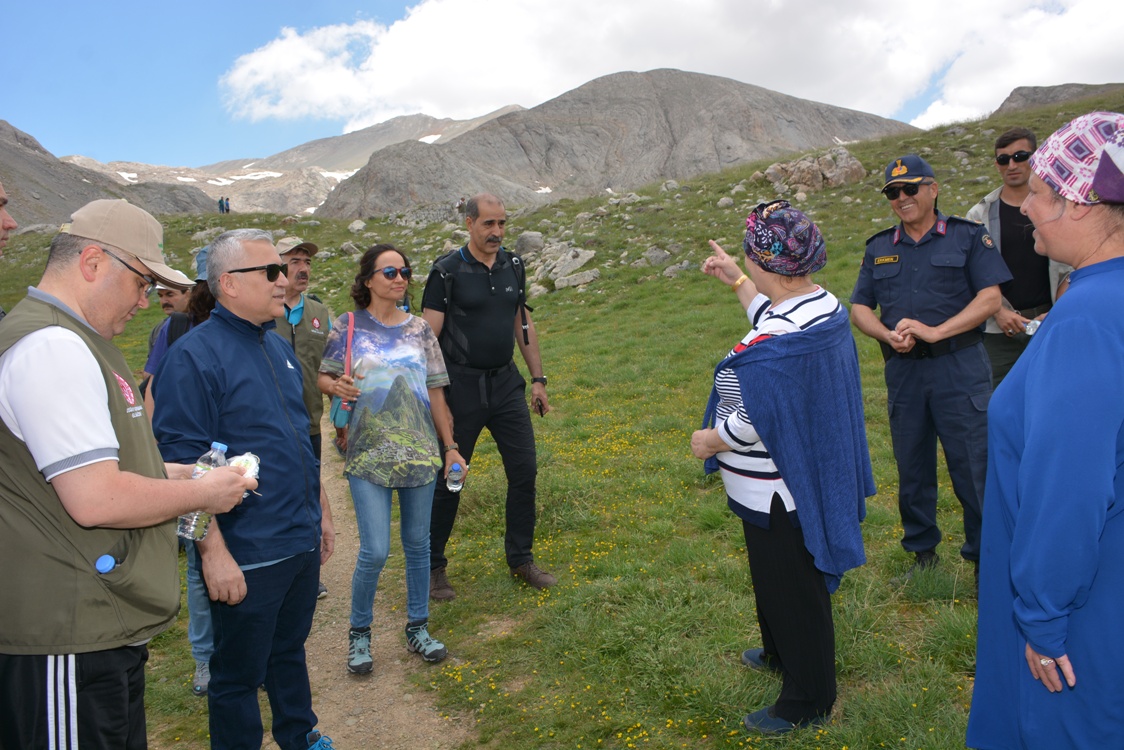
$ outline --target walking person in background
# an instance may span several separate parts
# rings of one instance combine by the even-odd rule
[[[526,303],[525,272],[521,259],[502,248],[507,219],[503,203],[494,195],[480,194],[466,202],[466,225],[470,239],[465,246],[438,259],[428,277],[423,297],[423,314],[440,343],[450,377],[448,401],[454,418],[454,441],[443,448],[446,454],[457,449],[470,462],[479,435],[486,427],[496,442],[508,483],[505,510],[505,554],[511,575],[540,590],[557,584],[557,578],[536,566],[532,552],[536,519],[536,490],[537,462],[534,433],[526,398],[526,383],[512,358],[517,344],[531,375],[531,401],[536,412],[542,416],[550,411],[537,334]],[[435,492],[431,534],[431,597],[437,600],[451,600],[456,594],[447,577],[446,547],[458,512],[460,495],[439,484]]]
[[[845,571],[865,563],[860,523],[865,515],[865,498],[875,492],[865,432],[857,353],[845,307],[810,277],[826,264],[826,248],[818,226],[784,200],[758,205],[748,217],[745,244],[747,276],[716,242],[701,270],[733,288],[751,323],[750,331],[715,369],[714,387],[702,429],[692,434],[691,447],[696,458],[706,460],[707,474],[720,469],[731,510],[742,520],[763,646],[745,651],[741,661],[751,668],[772,670],[784,676],[777,701],[744,717],[748,730],[772,735],[827,721],[836,698],[835,645],[830,599]]]
[[[370,674],[374,663],[370,653],[372,608],[380,575],[389,554],[392,495],[397,491],[401,516],[400,531],[405,560],[407,593],[407,622],[405,628],[407,647],[428,662],[442,661],[448,653],[444,645],[429,635],[430,521],[435,484],[447,474],[449,464],[466,461],[455,447],[447,449],[444,472],[441,445],[452,445],[453,427],[443,388],[450,382],[437,340],[426,321],[399,308],[397,304],[407,296],[412,271],[408,260],[394,246],[381,244],[371,248],[362,256],[351,292],[357,310],[340,317],[331,331],[320,367],[319,385],[324,392],[352,403],[345,465],[356,514],[360,545],[353,577],[347,668],[351,673]],[[350,354],[351,374],[345,374],[345,358]]]
[[[995,315],[986,321],[983,340],[991,365],[993,387],[997,388],[1030,341],[1027,325],[1032,320],[1041,321],[1065,288],[1071,268],[1036,253],[1034,249],[1033,224],[1019,209],[1027,195],[1030,172],[1029,159],[1038,146],[1035,134],[1026,128],[1013,128],[1000,135],[995,142],[995,165],[1004,184],[988,194],[966,214],[967,218],[984,224],[1013,276],[1012,280],[1001,285],[1002,303]]]
[[[1124,114],[1096,112],[1077,118],[1049,137],[1031,158],[1029,191],[1020,208],[1034,224],[1035,251],[1073,267],[1069,289],[1054,307],[993,398],[989,411],[989,460],[983,530],[976,675],[966,743],[981,750],[1121,747],[1124,710],[1120,689],[1124,660],[1124,471],[1124,315]]]

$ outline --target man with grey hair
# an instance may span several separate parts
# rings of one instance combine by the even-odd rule
[[[111,341],[144,306],[156,284],[185,287],[191,281],[163,263],[161,225],[146,212],[122,200],[97,200],[76,211],[51,244],[42,279],[0,324],[0,571],[0,599],[8,605],[0,609],[0,748],[145,748],[144,677],[147,641],[174,623],[179,603],[175,518],[197,509],[223,514],[240,503],[244,492],[258,485],[235,468],[215,470],[196,482],[167,480],[190,478],[193,455],[176,464],[163,462],[127,362]]]
[[[8,197],[2,183],[0,183],[0,257],[2,257],[4,248],[7,244],[9,236],[9,232],[19,227],[11,216],[7,209]],[[0,321],[4,318],[6,313],[1,305],[0,308]]]
[[[262,720],[257,697],[258,686],[265,685],[273,712],[272,734],[281,750],[330,747],[330,741],[316,730],[304,645],[311,628],[321,564],[329,559],[335,543],[328,502],[321,489],[319,465],[309,440],[309,416],[302,397],[302,373],[293,349],[278,336],[268,334],[284,307],[287,271],[267,231],[241,229],[223,233],[212,243],[207,261],[207,282],[218,303],[208,320],[192,329],[166,354],[153,381],[155,404],[154,428],[163,456],[184,460],[201,455],[214,440],[227,444],[229,455],[252,453],[260,459],[259,493],[234,512],[217,514],[206,538],[196,544],[211,604],[214,638],[208,695],[212,749],[258,747],[262,739]]]

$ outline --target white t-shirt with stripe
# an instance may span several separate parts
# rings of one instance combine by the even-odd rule
[[[767,525],[773,493],[779,494],[790,514],[795,508],[795,503],[775,464],[744,409],[741,390],[733,371],[723,370],[714,378],[718,396],[716,428],[725,443],[733,448],[716,455],[731,506],[740,517],[757,525]],[[728,356],[744,350],[761,337],[773,336],[800,331],[828,320],[840,307],[839,299],[817,285],[813,292],[785,300],[772,309],[770,299],[758,293],[746,310],[752,328]],[[762,389],[785,387],[783,383],[760,383]]]

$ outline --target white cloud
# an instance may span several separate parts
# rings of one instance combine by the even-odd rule
[[[607,3],[602,0],[422,0],[390,27],[369,20],[302,31],[286,28],[277,39],[237,59],[221,81],[230,113],[250,120],[320,118],[343,120],[346,132],[412,112],[466,120],[510,104],[535,105],[597,77],[620,71],[674,68],[726,77],[804,98],[889,116],[913,116],[922,125],[983,115],[997,107],[1014,86],[1124,80],[1124,55],[1118,54],[1124,19],[1112,0],[953,0],[887,5],[879,0],[744,3],[740,0],[654,0]]]

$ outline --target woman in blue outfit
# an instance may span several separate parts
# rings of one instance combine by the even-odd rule
[[[693,433],[691,445],[695,457],[707,460],[707,471],[721,470],[730,509],[742,520],[763,646],[745,651],[741,660],[749,667],[781,673],[784,682],[775,702],[745,716],[743,724],[751,731],[774,735],[828,720],[836,695],[834,633],[830,599],[844,572],[865,562],[860,523],[865,514],[865,497],[875,493],[865,432],[857,354],[847,312],[832,294],[815,283],[811,275],[826,264],[826,247],[819,229],[807,216],[783,200],[757,206],[747,219],[745,242],[747,276],[716,242],[701,270],[731,286],[750,319],[751,330],[718,366],[703,428]]]
[[[1030,192],[1020,208],[1034,224],[1035,251],[1074,267],[1068,292],[1048,314],[1026,350],[992,397],[989,410],[989,460],[983,520],[976,678],[966,743],[976,749],[1077,748],[1121,747],[1124,740],[1124,704],[1120,690],[1124,666],[1124,400],[1124,114],[1096,112],[1076,119],[1048,138],[1031,158]]]
[[[442,465],[442,452],[449,456],[448,464],[464,462],[452,438],[452,419],[442,390],[449,382],[442,354],[428,323],[397,306],[407,297],[412,271],[408,260],[393,246],[379,244],[364,253],[350,293],[358,309],[334,322],[325,350],[318,383],[322,392],[352,402],[345,466],[356,514],[360,546],[353,577],[347,669],[363,675],[374,669],[370,651],[372,610],[379,577],[389,554],[392,494],[397,490],[400,509],[400,529],[406,567],[407,599],[406,646],[431,663],[446,657],[447,648],[428,634],[430,523],[434,487]],[[349,315],[353,315],[350,375],[345,373]]]

